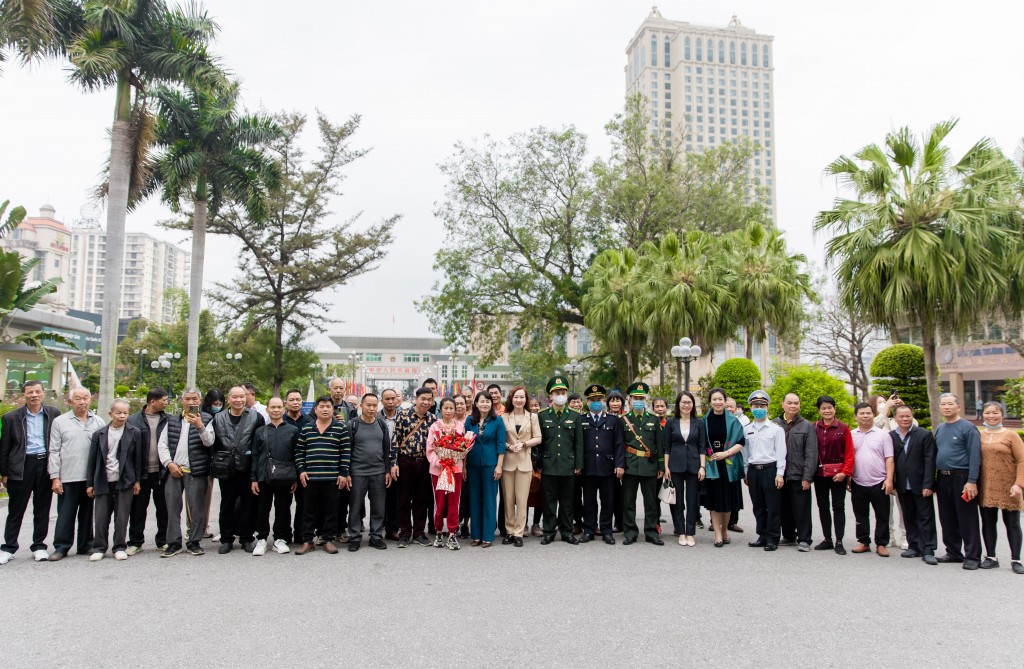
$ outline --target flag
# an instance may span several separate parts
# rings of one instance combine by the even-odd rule
[[[68,383],[68,389],[73,390],[82,386],[79,376],[74,368],[72,363],[68,361],[69,378]]]
[[[306,401],[309,402],[314,402],[316,394],[315,388],[314,381],[311,377],[307,394]]]

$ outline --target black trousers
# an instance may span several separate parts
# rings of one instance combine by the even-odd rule
[[[909,549],[918,551],[923,555],[933,555],[937,547],[937,538],[934,503],[933,498],[915,494],[910,491],[905,490],[898,493],[902,510],[908,546]]]
[[[428,513],[432,506],[433,496],[429,471],[429,464],[425,457],[417,459],[399,456],[398,465],[400,469],[398,483],[398,520],[400,535],[414,538],[426,531],[428,520]]]
[[[503,487],[499,483],[498,488],[497,523],[497,532],[503,537],[507,536],[508,533],[505,521],[505,504],[506,504]]]
[[[1020,511],[994,508],[981,508],[982,533],[987,557],[996,558],[996,548],[998,532],[998,518],[1000,510],[1007,532],[1007,536],[1010,547],[1012,561],[1020,561],[1021,557],[1022,535],[1020,520]]]
[[[57,499],[57,517],[55,526],[53,543],[55,551],[68,554],[77,537],[77,549],[79,554],[90,553],[93,536],[93,500],[86,493],[87,484],[84,480],[78,482],[62,482],[63,492]]]
[[[763,469],[759,469],[754,465],[749,465],[747,472],[749,492],[756,523],[756,534],[769,545],[777,545],[781,535],[781,517],[780,513],[781,497],[781,491],[775,487],[776,465],[766,465]]]
[[[782,536],[789,540],[795,540],[801,543],[811,543],[812,537],[812,516],[811,511],[812,493],[810,488],[803,490],[802,481],[793,481],[787,480],[782,490],[781,519],[781,530]]]
[[[268,483],[262,483],[258,485],[260,490],[257,500],[257,512],[255,526],[257,539],[267,539],[270,531],[270,513],[272,505],[274,512],[273,534],[275,540],[281,539],[288,543],[292,536],[291,519],[291,511],[292,495],[289,484],[274,486]]]
[[[553,536],[557,528],[563,538],[572,537],[574,475],[564,476],[559,476],[542,473],[542,487],[545,501],[544,518],[544,536]]]
[[[624,514],[624,539],[638,539],[639,531],[636,518],[637,495],[638,489],[644,500],[644,534],[646,538],[653,539],[660,538],[657,530],[660,508],[660,502],[657,497],[657,493],[659,480],[654,476],[641,476],[625,474],[623,478]]]
[[[323,525],[319,528],[320,534],[325,541],[332,541],[337,537],[338,529],[338,519],[337,515],[339,507],[338,496],[339,490],[336,479],[324,481],[309,481],[305,489],[305,504],[303,522],[303,541],[307,543],[313,542],[317,528],[317,510],[323,510]]]
[[[45,550],[49,524],[49,515],[53,495],[47,469],[46,456],[38,456],[26,455],[24,463],[23,479],[19,481],[8,479],[8,492],[9,496],[8,515],[6,520],[4,542],[0,549],[13,555],[18,549],[21,526],[30,501],[33,507],[33,530],[31,551]]]
[[[573,502],[574,512],[573,516],[574,520],[574,526],[583,527],[584,508],[583,475],[578,475],[574,477],[574,491]]]
[[[220,479],[221,502],[219,511],[220,537],[220,543],[232,543],[237,536],[241,544],[252,542],[255,528],[256,506],[257,497],[251,493],[251,478],[248,472],[233,471],[228,479]]]
[[[699,485],[697,474],[691,473],[678,473],[672,472],[671,477],[676,493],[676,504],[670,505],[675,533],[679,535],[694,536],[696,528],[696,522],[699,516]]]
[[[391,485],[386,490],[384,513],[385,517],[384,525],[386,534],[398,533],[399,529],[398,516],[398,484],[394,480]],[[468,520],[468,491],[464,480],[462,492],[462,499],[465,500],[464,505],[460,503],[460,520],[464,518]]]
[[[841,543],[844,537],[846,516],[845,511],[846,489],[847,481],[836,482],[830,478],[816,477],[814,481],[814,491],[823,535],[826,540],[832,540],[833,520],[834,522],[834,538],[836,543]]]
[[[963,488],[967,482],[968,474],[966,470],[954,470],[952,474],[939,474],[936,491],[939,517],[946,553],[952,556],[977,561],[981,560],[981,542],[979,522],[979,502],[977,497],[969,502],[962,500]]]
[[[141,489],[139,495],[133,497],[129,523],[128,545],[139,547],[143,545],[148,510],[151,498],[156,508],[157,529],[155,538],[156,546],[163,546],[166,542],[166,534],[168,521],[166,500],[160,472],[147,473],[140,481]]]
[[[299,483],[294,493],[295,507],[295,512],[292,521],[293,532],[292,530],[293,541],[301,544],[303,535],[302,524],[303,526],[305,490]]]
[[[613,476],[614,505],[613,509],[614,519],[614,528],[616,532],[623,532],[624,507],[623,484],[623,480]]]
[[[349,514],[351,499],[351,493],[349,489],[339,489],[338,493],[338,531],[335,536],[344,537],[347,533]]]
[[[888,495],[883,491],[883,483],[870,486],[863,486],[851,481],[851,501],[855,517],[855,528],[857,541],[866,546],[870,545],[871,531],[869,509],[873,509],[876,523],[874,538],[877,546],[886,546],[889,542],[889,521],[891,506],[891,502]]]
[[[583,492],[583,531],[585,535],[595,536],[599,527],[601,536],[612,536],[613,530],[612,525],[614,498],[614,476],[581,476]],[[600,517],[598,525],[598,504],[600,500]]]

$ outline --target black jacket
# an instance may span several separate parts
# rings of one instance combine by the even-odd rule
[[[295,463],[295,448],[298,442],[299,434],[299,428],[287,422],[282,421],[281,425],[276,427],[272,424],[268,423],[256,429],[253,436],[251,481],[259,483],[267,483],[267,474],[268,456],[275,460]]]
[[[670,472],[678,474],[686,473],[693,474],[698,474],[700,465],[700,455],[707,442],[706,428],[703,420],[695,417],[690,417],[688,434],[685,438],[680,434],[678,419],[669,417],[663,431],[663,450],[669,457]]]
[[[904,451],[903,442],[898,429],[889,432],[893,442],[895,471],[894,476],[894,491],[901,493],[906,491],[908,480],[912,492],[917,495],[921,495],[923,489],[935,490],[936,444],[932,431],[913,425],[908,433],[906,451]]]
[[[624,427],[619,417],[604,413],[595,421],[590,413],[585,413],[581,417],[584,444],[583,453],[583,476],[612,476],[616,468],[625,468],[625,452]]]
[[[6,477],[14,481],[19,481],[23,479],[26,450],[26,439],[25,424],[26,410],[24,406],[4,414],[0,420],[0,472],[0,477]],[[43,405],[41,410],[43,414],[43,436],[46,456],[49,455],[50,430],[52,423],[60,414],[59,408]]]
[[[140,431],[142,440],[142,455],[144,467],[139,472],[144,478],[147,474],[147,467],[150,449],[155,449],[163,430],[168,429],[168,446],[173,449],[172,444],[176,446],[180,433],[180,422],[170,421],[167,412],[160,412],[156,435],[151,434],[149,423],[145,416],[145,409],[141,409],[128,417],[127,423],[133,425]],[[161,476],[166,477],[167,470],[162,468]]]
[[[378,413],[376,421],[382,432],[382,456],[388,472],[397,464],[397,447],[393,444],[388,426],[381,414]],[[347,448],[347,458],[345,453],[342,454],[342,463],[341,476],[350,476],[351,460],[351,455],[355,442],[356,433],[364,421],[358,416],[348,421],[347,425],[350,437]]]
[[[129,490],[146,472],[146,452],[143,448],[141,431],[130,423],[126,423],[118,448],[118,458],[120,469],[119,478],[115,485],[117,490]],[[106,460],[108,453],[108,437],[110,425],[108,424],[92,434],[86,484],[88,488],[93,488],[94,495],[111,493],[106,473]]]

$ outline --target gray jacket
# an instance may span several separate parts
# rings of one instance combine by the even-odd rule
[[[812,482],[817,471],[818,459],[818,448],[815,424],[798,415],[792,424],[788,426],[782,415],[773,421],[782,428],[786,434],[787,450],[785,479],[792,481],[803,481]]]

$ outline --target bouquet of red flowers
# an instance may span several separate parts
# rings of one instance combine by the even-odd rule
[[[455,492],[455,480],[456,466],[465,456],[472,446],[476,436],[473,432],[466,434],[453,430],[449,432],[445,432],[435,440],[434,451],[439,459],[440,472],[436,489],[445,492]]]

